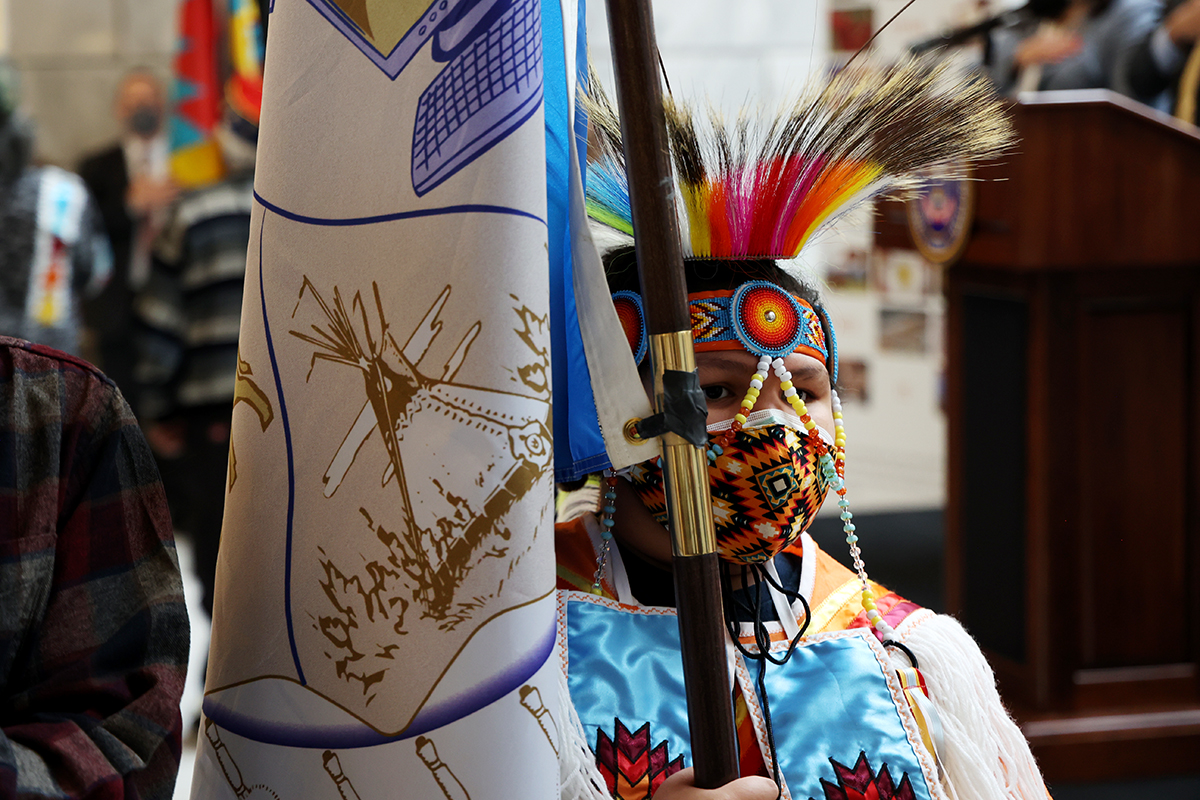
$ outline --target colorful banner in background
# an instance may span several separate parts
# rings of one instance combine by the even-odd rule
[[[262,37],[262,28],[257,0],[230,0],[229,31],[231,75],[226,83],[226,100],[231,110],[242,120],[254,126],[258,126],[262,102],[264,45]]]
[[[544,102],[568,103],[570,92],[545,93],[547,64],[563,71],[561,6],[536,0],[439,0],[371,5],[357,0],[280,0],[271,15],[230,460],[208,675],[192,797],[395,798],[470,800],[558,797],[559,658],[550,658],[555,640],[548,248],[563,249],[566,217],[548,227]]]
[[[183,0],[179,6],[179,41],[174,63],[174,75],[168,131],[172,177],[183,188],[194,188],[214,183],[224,176],[224,167],[216,135],[216,128],[222,117],[222,96],[219,69],[219,26],[212,0]]]
[[[173,178],[183,188],[197,188],[213,184],[225,177],[226,170],[217,136],[218,127],[229,109],[229,122],[246,141],[254,141],[262,103],[264,51],[261,20],[257,0],[229,0],[225,21],[228,37],[220,36],[222,25],[212,0],[183,0],[179,7],[180,38],[174,64],[174,76],[168,134]],[[229,74],[222,91],[221,64],[227,62]]]

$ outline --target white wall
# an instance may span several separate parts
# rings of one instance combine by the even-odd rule
[[[175,42],[175,0],[5,0],[8,54],[22,74],[22,105],[37,123],[37,154],[46,161],[72,167],[84,152],[115,138],[117,130],[111,115],[112,100],[119,78],[132,67],[149,67],[168,79]]]
[[[828,47],[827,26],[818,23],[826,17],[825,0],[654,0],[656,34],[673,92],[678,96],[710,99],[726,111],[735,112],[749,97],[772,107],[823,65]],[[612,60],[607,37],[607,19],[603,1],[590,0],[587,9],[591,60],[607,86],[612,86]]]
[[[8,0],[0,0],[0,57],[7,57],[9,54],[9,4]]]

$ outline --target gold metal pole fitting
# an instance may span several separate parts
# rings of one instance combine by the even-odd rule
[[[675,433],[665,433],[662,438],[664,485],[669,514],[677,523],[671,542],[675,556],[696,556],[716,552],[716,543],[705,448],[692,445]],[[654,371],[654,393],[656,409],[661,407],[662,389],[662,375],[665,370],[692,372],[696,369],[691,330],[651,335],[649,343]]]

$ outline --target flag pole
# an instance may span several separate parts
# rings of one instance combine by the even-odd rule
[[[733,723],[731,688],[726,667],[725,634],[704,436],[704,405],[697,378],[680,237],[673,199],[673,186],[650,0],[606,0],[639,271],[654,375],[655,412],[688,410],[686,422],[663,434],[663,469],[674,556],[673,563],[695,785],[711,790],[738,778],[738,762]]]

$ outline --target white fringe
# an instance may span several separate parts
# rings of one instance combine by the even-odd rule
[[[563,724],[559,724],[560,736],[559,748],[560,778],[560,795],[563,800],[612,800],[607,790],[605,781],[597,766],[582,724],[570,696],[566,673],[559,669],[559,709]],[[558,658],[557,651],[553,657]]]
[[[1044,781],[1022,733],[1002,705],[991,669],[973,639],[954,618],[944,615],[923,614],[910,618],[911,625],[901,624],[896,633],[913,650],[927,683],[929,695],[939,714],[944,731],[944,748],[939,755],[946,772],[950,794],[960,800],[1031,800],[1047,797]]]

